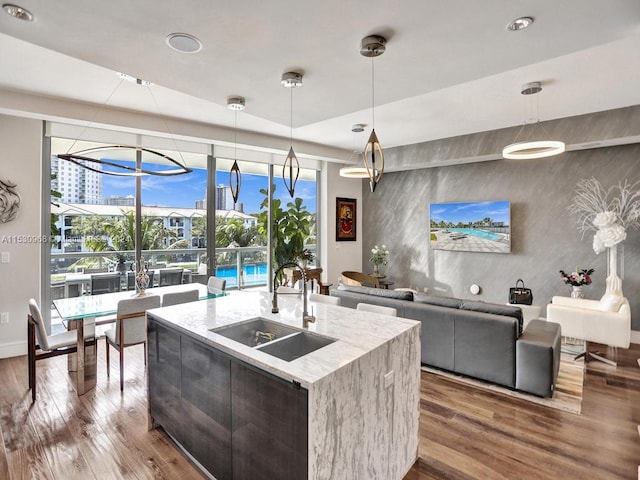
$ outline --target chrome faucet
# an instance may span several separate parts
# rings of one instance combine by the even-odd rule
[[[303,314],[302,312],[303,327],[308,329],[308,324],[315,322],[315,318],[313,315],[309,315],[307,310],[308,306],[307,301],[307,278],[305,269],[303,268],[297,263],[293,261],[288,261],[279,266],[274,273],[273,286],[272,313],[279,313],[277,297],[277,290],[278,288],[277,281],[279,273],[286,267],[295,267],[301,272],[303,284],[303,290],[302,294],[303,298]]]

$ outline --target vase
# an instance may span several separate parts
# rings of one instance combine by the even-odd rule
[[[582,286],[572,286],[571,295],[570,293],[571,298],[584,298],[584,294]]]
[[[149,282],[149,276],[147,272],[147,268],[142,261],[138,261],[138,270],[135,278],[136,288],[138,292],[137,296],[145,296],[145,292],[148,286]]]
[[[379,266],[378,264],[374,264],[373,272],[373,276],[379,276],[380,274]]]
[[[623,300],[622,281],[617,272],[617,245],[608,248],[608,272],[606,280],[606,288],[604,296],[601,298],[601,302],[616,304],[620,304]]]

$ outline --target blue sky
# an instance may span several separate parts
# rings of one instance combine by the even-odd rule
[[[207,174],[206,170],[194,169],[192,173],[168,177],[154,176],[142,176],[142,205],[150,205],[194,208],[196,200],[204,199],[205,195]],[[262,188],[266,189],[268,185],[267,177],[259,175],[242,174],[242,182],[239,201],[244,203],[244,213],[258,213],[264,196],[258,191]],[[135,195],[135,179],[131,177],[118,177],[110,175],[103,175],[103,196],[108,197],[113,195],[120,196]],[[307,181],[298,179],[295,190],[295,196],[304,199],[304,204],[311,213],[315,213],[316,184],[312,181]],[[287,191],[281,178],[276,176],[274,180],[276,187],[276,198],[281,198],[284,206],[292,199]],[[229,173],[225,171],[218,171],[216,181],[217,185],[229,185]],[[145,164],[144,168],[153,168]]]
[[[468,202],[446,203],[433,203],[430,207],[430,220],[437,222],[442,221],[456,223],[460,222],[467,223],[481,220],[486,217],[490,217],[493,221],[504,222],[506,226],[510,224],[509,201],[494,201],[492,202]]]

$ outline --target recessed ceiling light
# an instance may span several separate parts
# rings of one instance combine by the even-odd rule
[[[168,46],[177,51],[184,53],[196,53],[203,49],[202,43],[199,39],[192,35],[184,33],[172,33],[167,36],[165,40]]]
[[[521,17],[514,20],[507,25],[507,30],[512,31],[517,31],[525,29],[529,27],[534,21],[534,17]]]
[[[33,21],[34,18],[31,12],[19,6],[11,4],[3,4],[3,8],[6,13],[18,19],[28,21]]]
[[[149,86],[153,85],[153,83],[149,81],[137,78],[127,74],[120,72],[116,72],[117,76],[132,83],[136,83],[136,84],[145,86]]]
[[[357,123],[359,124],[354,124],[352,127],[352,132],[359,133],[363,132],[364,130],[367,126],[367,124],[361,123]]]

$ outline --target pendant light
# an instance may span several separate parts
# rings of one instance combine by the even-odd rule
[[[88,170],[103,174],[122,177],[155,176],[174,176],[192,172],[192,169],[187,167],[183,159],[181,162],[161,152],[135,145],[109,145],[85,149],[70,153],[70,151],[80,139],[82,135],[89,127],[93,120],[91,120],[85,126],[77,138],[65,153],[56,154],[57,158],[68,161]],[[178,168],[171,168],[155,170],[128,166],[108,160],[110,154],[98,155],[102,152],[112,152],[115,151],[133,151],[157,157],[173,165]],[[120,81],[104,102],[105,106],[124,82],[128,81],[142,87],[146,87],[160,116],[162,116],[157,102],[151,88],[152,83],[123,73],[117,72]],[[172,133],[168,132],[174,142],[176,150],[181,155]],[[104,170],[103,167],[109,167],[113,170]],[[94,117],[98,114],[96,109]]]
[[[340,168],[339,175],[346,178],[368,178],[368,173],[366,168],[363,164],[362,166],[349,166]],[[353,144],[352,153],[349,159],[355,158],[354,164],[363,158],[362,151],[356,149],[356,138],[355,134],[363,132],[367,125],[362,123],[360,124],[354,124],[351,129],[354,134],[353,137]]]
[[[360,52],[363,56],[371,58],[372,94],[372,131],[363,152],[363,157],[364,163],[369,179],[370,190],[372,194],[380,181],[384,172],[384,154],[381,146],[375,131],[375,87],[374,64],[374,58],[383,54],[386,48],[386,39],[378,35],[372,35],[362,39]]]
[[[299,162],[293,149],[292,140],[293,110],[293,89],[302,86],[302,74],[295,72],[287,72],[282,75],[281,80],[281,84],[286,88],[290,88],[290,148],[283,165],[283,171],[282,175],[284,184],[292,198],[294,197],[295,187],[299,174]]]
[[[229,181],[232,197],[234,201],[234,210],[239,197],[241,185],[241,174],[240,169],[237,163],[237,112],[245,109],[245,99],[242,97],[229,97],[227,100],[227,105],[229,109],[234,110],[234,161],[229,173]]]
[[[508,159],[535,159],[549,157],[565,152],[565,146],[564,142],[555,140],[540,140],[518,141],[525,128],[527,121],[525,121],[513,143],[504,147],[502,153],[503,158]],[[531,101],[529,104],[529,117],[534,119],[534,125],[531,129],[530,137],[535,139],[536,130],[542,129],[545,136],[549,136],[543,126],[539,124],[538,104],[536,96],[535,111]],[[530,82],[521,87],[521,94],[526,96],[537,95],[542,89],[541,82]]]

